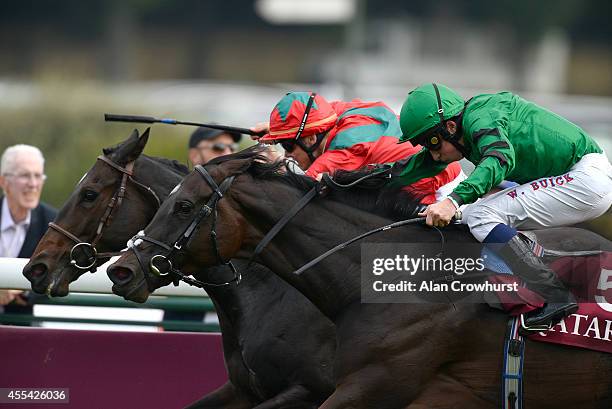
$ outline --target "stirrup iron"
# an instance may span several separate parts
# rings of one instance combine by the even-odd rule
[[[528,326],[525,321],[525,313],[521,313],[523,314],[520,314],[520,329],[525,332],[530,333],[540,332],[545,331],[552,329],[553,325],[552,323],[547,324],[535,325]]]

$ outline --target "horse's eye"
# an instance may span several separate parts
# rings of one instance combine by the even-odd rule
[[[88,202],[92,202],[98,197],[98,193],[92,190],[85,190],[82,195],[83,199],[84,200]]]
[[[177,202],[175,205],[175,212],[185,214],[190,213],[193,208],[193,204],[187,201],[180,201],[182,202]]]

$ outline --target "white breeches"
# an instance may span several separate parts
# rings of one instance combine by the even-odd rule
[[[566,173],[553,177],[547,177],[504,190],[466,206],[463,210],[463,223],[468,225],[475,238],[482,242],[495,226],[501,223],[523,230],[571,225],[593,219],[605,213],[612,205],[612,167],[605,153],[600,154],[594,153],[586,155]]]

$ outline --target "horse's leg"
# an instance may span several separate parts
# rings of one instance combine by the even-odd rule
[[[314,396],[308,389],[301,385],[292,385],[272,398],[254,407],[253,409],[315,409],[319,406]]]
[[[184,409],[247,409],[253,406],[251,402],[245,397],[238,395],[235,387],[229,380],[226,383],[214,391],[206,395],[197,401],[192,403]]]
[[[397,396],[398,388],[402,386],[395,385],[397,389],[386,390],[384,394],[374,396],[369,393],[369,385],[367,381],[348,384],[341,384],[334,392],[318,409],[369,409],[373,408],[382,409],[395,409],[403,407],[410,401]],[[394,385],[392,380],[389,380],[389,386]]]
[[[356,391],[352,391],[351,388],[344,386],[339,386],[332,394],[318,409],[361,409],[363,406],[358,406],[359,402],[359,395],[355,396],[353,392],[358,392]]]
[[[365,368],[354,373],[341,380],[333,394],[323,403],[320,409],[368,409],[372,408],[383,409],[396,409],[402,407],[411,402],[420,392],[419,382],[414,381],[413,377],[400,375],[396,377],[390,372],[386,371],[389,367],[384,364],[376,367]],[[410,368],[406,368],[409,373]]]
[[[487,402],[478,396],[468,387],[459,381],[445,374],[439,374],[426,386],[423,392],[414,402],[408,405],[406,409],[453,409],[457,408],[468,409],[494,409],[499,407],[499,402]]]

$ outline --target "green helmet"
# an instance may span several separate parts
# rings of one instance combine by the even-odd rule
[[[452,118],[461,112],[464,107],[464,101],[456,92],[441,84],[434,84],[430,83],[418,87],[409,93],[401,109],[400,118],[400,124],[403,135],[400,139],[400,143],[413,140],[427,131],[441,123],[441,116],[445,120]],[[440,104],[438,101],[439,94]]]

